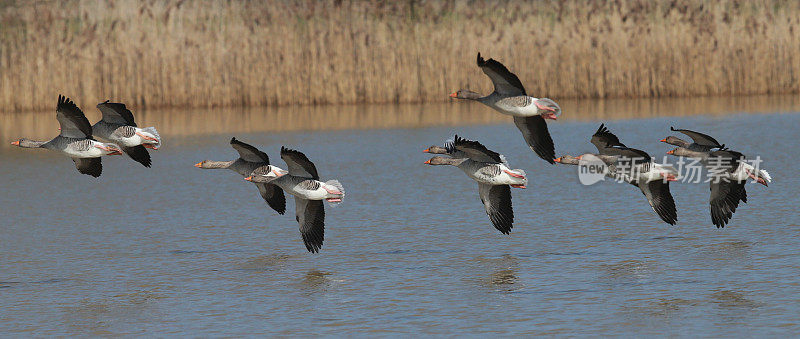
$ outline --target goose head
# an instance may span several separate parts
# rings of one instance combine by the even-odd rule
[[[42,145],[46,142],[37,141],[25,138],[22,138],[12,142],[11,145],[12,145],[24,148],[37,148],[42,147]]]
[[[446,157],[438,156],[434,156],[425,162],[424,164],[436,166],[441,165],[451,165],[456,166],[458,165],[466,159],[457,159]]]
[[[451,94],[450,95],[451,98],[464,99],[472,100],[476,100],[481,97],[479,93],[469,90],[465,89],[461,89]]]
[[[694,155],[694,152],[686,148],[682,147],[678,147],[676,148],[671,150],[665,153],[669,155],[680,156],[690,157]]]
[[[245,180],[250,181],[256,183],[266,183],[288,174],[288,171],[279,168],[271,165],[262,166],[253,171],[250,176],[246,177]]]
[[[564,155],[554,160],[555,162],[563,164],[575,165],[579,165],[578,164],[580,160],[580,155],[579,157],[575,157],[570,155]]]
[[[422,151],[426,153],[439,154],[448,154],[448,152],[446,148],[444,147],[433,145]]]
[[[659,141],[668,144],[681,147],[685,147],[689,145],[689,143],[677,137],[673,136],[669,136]]]

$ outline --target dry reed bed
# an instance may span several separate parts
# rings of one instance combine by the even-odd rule
[[[500,60],[518,74],[532,95],[556,98],[727,95],[800,92],[800,3],[786,0],[722,1],[645,0],[637,1],[440,1],[375,2],[345,1],[281,1],[271,2],[70,0],[66,1],[0,1],[0,111],[51,110],[59,92],[87,105],[108,98],[125,102],[135,107],[195,107],[341,103],[432,102],[449,100],[447,93],[464,86],[487,92],[492,87],[473,62],[477,51]]]

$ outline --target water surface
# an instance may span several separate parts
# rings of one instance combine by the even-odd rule
[[[716,230],[709,220],[707,185],[672,184],[680,218],[677,226],[666,225],[652,212],[641,194],[630,186],[605,182],[587,188],[578,183],[575,167],[548,165],[527,148],[510,120],[474,105],[460,105],[445,112],[413,106],[389,109],[363,108],[351,118],[357,122],[361,116],[377,125],[336,125],[328,130],[317,122],[303,132],[303,120],[295,120],[297,131],[272,132],[283,119],[298,119],[250,109],[244,113],[194,112],[139,116],[142,125],[157,125],[165,139],[164,147],[153,154],[153,168],[147,169],[124,157],[104,158],[104,174],[98,179],[78,174],[70,160],[44,151],[0,147],[2,226],[0,240],[0,333],[16,335],[306,335],[477,334],[570,335],[687,335],[783,336],[800,332],[800,264],[796,191],[800,188],[792,155],[796,147],[800,114],[763,110],[756,114],[716,111],[677,101],[640,116],[615,115],[604,108],[599,116],[575,114],[565,108],[564,119],[550,124],[558,155],[594,150],[588,141],[601,119],[628,144],[660,156],[670,148],[658,141],[669,134],[669,125],[705,131],[750,156],[760,155],[775,181],[768,187],[748,185],[749,203],[740,207],[728,227]],[[326,209],[326,239],[320,254],[307,254],[294,221],[292,199],[288,200],[287,216],[270,211],[253,186],[231,171],[200,170],[191,166],[200,160],[232,160],[236,153],[227,145],[231,135],[262,148],[280,167],[279,151],[281,144],[302,150],[316,163],[323,179],[338,178],[348,191],[343,205]],[[474,139],[507,156],[515,167],[526,169],[531,179],[528,189],[512,191],[516,220],[511,236],[502,235],[492,227],[478,200],[476,185],[456,169],[422,165],[429,155],[420,152],[455,133]],[[3,120],[3,141],[31,131],[45,136],[57,133],[57,126],[30,113]],[[28,128],[9,127],[8,122],[30,121]]]

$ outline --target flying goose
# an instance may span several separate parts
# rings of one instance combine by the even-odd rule
[[[525,172],[520,169],[510,169],[505,157],[488,149],[478,142],[464,139],[456,135],[453,141],[447,143],[446,147],[431,147],[425,150],[428,153],[451,155],[449,157],[435,156],[424,163],[430,165],[451,165],[459,168],[469,177],[478,182],[479,195],[486,212],[495,228],[504,234],[509,234],[513,226],[514,219],[510,187],[521,188],[526,188],[527,180]]]
[[[97,137],[119,144],[127,155],[144,166],[151,167],[151,158],[146,148],[157,149],[161,146],[160,136],[154,127],[139,128],[135,122],[132,112],[123,103],[112,103],[107,100],[97,105],[102,114],[102,119],[93,126],[93,131]]]
[[[250,176],[253,171],[262,166],[267,166],[270,164],[268,155],[255,147],[246,143],[240,141],[233,137],[230,141],[230,146],[239,153],[239,158],[231,161],[215,161],[205,160],[196,164],[195,167],[206,169],[229,169],[245,177]],[[280,214],[284,214],[286,209],[286,203],[283,191],[273,184],[263,183],[255,183],[262,197],[272,209]]]
[[[300,226],[300,231],[306,248],[309,252],[317,253],[323,245],[324,237],[324,223],[325,213],[322,199],[334,204],[341,203],[345,193],[343,186],[336,180],[330,180],[325,182],[319,181],[319,176],[315,166],[304,153],[281,146],[281,157],[287,165],[288,171],[272,165],[262,166],[254,170],[245,180],[257,183],[267,183],[275,185],[295,196],[296,214],[296,220]]]
[[[482,97],[477,93],[467,89],[462,89],[449,95],[454,98],[478,101],[496,110],[501,113],[513,116],[514,121],[529,146],[539,157],[552,164],[555,157],[554,145],[547,126],[545,119],[556,120],[561,113],[561,108],[556,102],[547,98],[535,98],[527,95],[525,89],[516,75],[512,73],[502,64],[494,59],[484,60],[478,52],[477,64],[481,69],[491,80],[495,89],[491,94]]]
[[[693,141],[693,144],[674,136],[669,136],[659,141],[672,145],[686,148],[692,151],[701,152],[710,152],[716,150],[724,149],[725,145],[721,144],[715,139],[709,135],[685,129],[675,129],[674,127],[670,127],[671,131],[674,131],[682,133],[690,137]]]
[[[79,172],[99,178],[102,172],[102,163],[100,157],[107,155],[122,155],[120,147],[112,143],[104,143],[96,141],[92,135],[92,127],[82,111],[69,98],[59,95],[56,113],[56,117],[60,125],[60,134],[56,137],[49,141],[36,141],[25,138],[12,142],[13,145],[25,148],[43,148],[60,152],[72,158]]]
[[[746,162],[743,154],[730,150],[718,150],[707,152],[694,151],[683,147],[679,147],[667,152],[667,154],[692,158],[698,160],[711,171],[710,190],[710,200],[709,200],[712,222],[717,228],[722,228],[728,223],[740,202],[747,203],[746,180],[750,178],[766,187],[771,179],[769,173],[765,170],[756,171],[754,166]]]
[[[679,138],[672,136],[663,139],[660,141],[679,147],[666,153],[667,154],[692,158],[697,160],[707,167],[709,164],[709,158],[713,152],[721,150],[727,150],[724,144],[720,144],[717,140],[710,136],[699,132],[671,127],[671,130],[683,133],[689,136],[693,139],[693,143],[689,143]],[[771,181],[771,177],[767,171],[762,169],[756,170],[752,164],[743,161],[739,163],[742,174],[746,174],[755,181],[765,186]]]
[[[669,181],[676,181],[678,173],[674,167],[655,163],[649,154],[640,150],[627,147],[618,140],[620,139],[602,124],[591,138],[591,143],[595,145],[598,150],[599,154],[586,154],[576,157],[565,155],[554,160],[559,163],[574,165],[579,165],[582,158],[588,160],[598,159],[606,165],[606,176],[626,182],[639,188],[645,196],[654,212],[666,223],[673,225],[677,222],[677,212],[674,200],[669,189]]]

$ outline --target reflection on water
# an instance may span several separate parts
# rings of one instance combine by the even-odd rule
[[[520,290],[525,287],[520,281],[518,274],[519,259],[508,254],[495,258],[489,257],[479,257],[475,259],[476,269],[475,275],[467,280],[473,280],[479,285],[497,291],[510,292]]]
[[[248,259],[247,261],[237,266],[237,268],[243,270],[259,271],[263,271],[275,269],[285,264],[292,259],[292,256],[284,254],[271,254]]]
[[[305,274],[300,280],[296,282],[297,287],[306,293],[311,294],[319,292],[323,292],[329,288],[334,282],[330,277],[331,273],[312,269]]]
[[[111,328],[118,328],[127,322],[139,322],[153,320],[157,315],[152,311],[156,300],[162,297],[150,291],[134,291],[104,298],[90,299],[83,299],[75,305],[61,307],[61,312],[67,323],[77,332],[95,335],[110,335],[114,333],[120,334],[119,330],[112,332],[107,330]],[[130,328],[131,333],[139,332],[137,328]]]
[[[612,279],[648,279],[654,269],[652,263],[638,260],[629,260],[611,264],[602,264],[601,267],[604,271],[606,276]]]
[[[721,307],[730,308],[754,308],[758,307],[758,303],[755,302],[746,297],[743,293],[727,290],[723,290],[714,293],[710,295],[710,300],[715,303]]]
[[[206,134],[318,130],[409,128],[449,125],[467,125],[510,122],[510,118],[497,113],[480,103],[454,101],[449,103],[393,105],[356,105],[194,109],[150,110],[134,111],[139,126],[156,126],[162,136],[202,135]],[[619,99],[567,99],[560,102],[564,113],[559,120],[603,120],[674,116],[719,115],[742,112],[763,113],[796,111],[800,109],[800,97],[793,96],[780,96]],[[29,112],[25,113],[0,113],[0,138],[2,147],[9,147],[8,141],[23,137],[42,140],[56,136],[58,127],[54,112]],[[83,106],[84,111],[91,122],[97,121],[101,114],[92,106]]]

